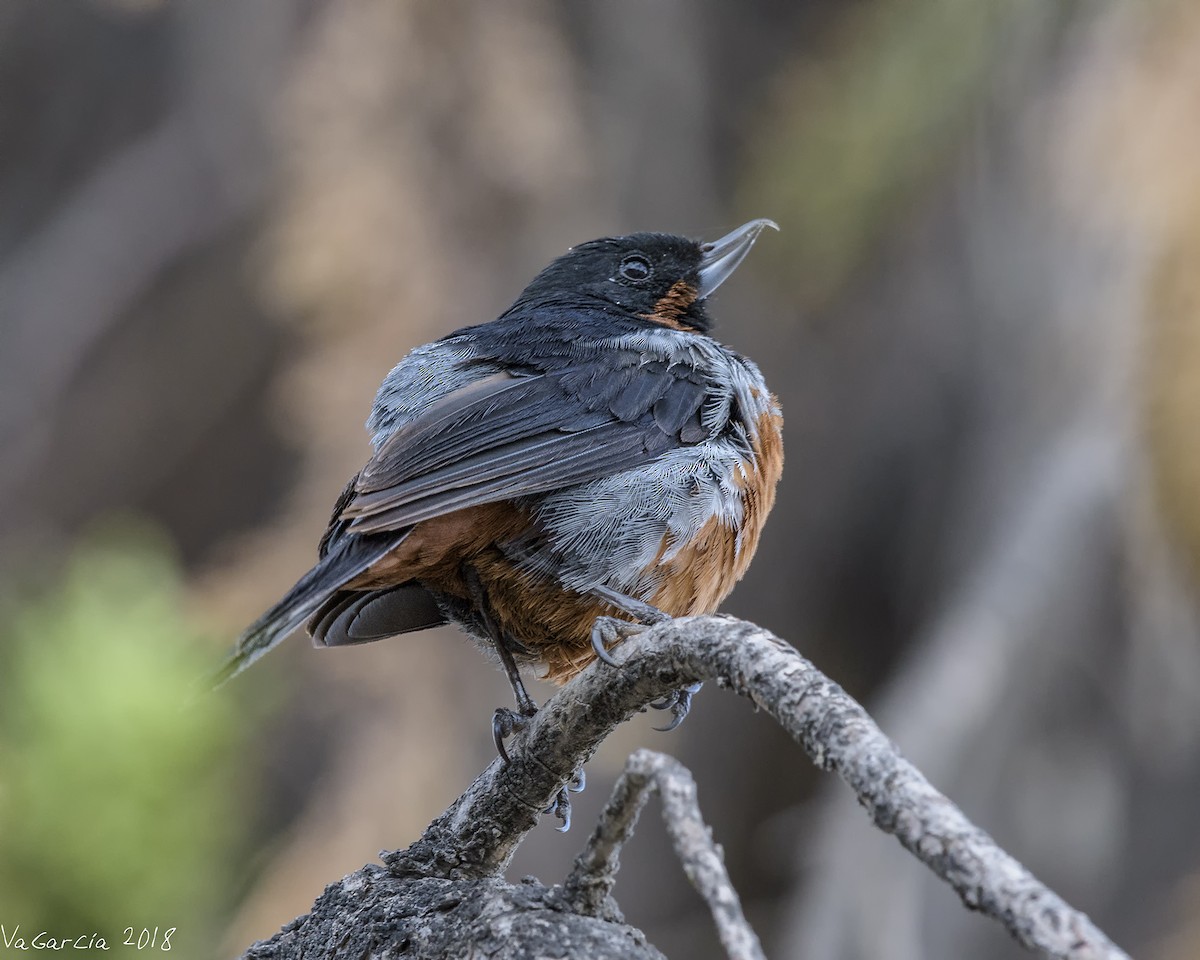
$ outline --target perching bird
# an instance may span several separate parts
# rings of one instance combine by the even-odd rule
[[[548,679],[561,683],[578,673],[633,622],[713,612],[742,576],[755,550],[783,466],[779,408],[755,365],[708,335],[707,299],[740,263],[769,221],[759,218],[708,244],[667,234],[643,233],[583,243],[548,265],[499,318],[416,348],[385,377],[367,422],[375,452],[337,500],[314,567],[240,637],[218,679],[235,675],[304,623],[319,646],[353,645],[454,622],[497,652],[515,692],[518,711],[497,710],[493,725],[497,749],[537,708],[523,687],[517,664],[542,664]],[[678,723],[688,708],[691,691],[683,691],[671,702]]]

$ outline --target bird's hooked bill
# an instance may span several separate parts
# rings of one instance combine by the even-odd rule
[[[701,245],[702,257],[699,272],[698,299],[704,299],[713,293],[734,271],[748,253],[762,230],[769,227],[779,231],[779,226],[770,219],[760,218],[746,223],[717,240]]]

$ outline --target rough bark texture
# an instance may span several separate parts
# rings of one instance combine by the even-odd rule
[[[708,905],[726,955],[737,960],[765,960],[760,941],[744,916],[740,899],[726,871],[722,852],[701,816],[694,777],[679,762],[664,754],[642,749],[632,754],[596,827],[563,885],[563,899],[576,911],[589,915],[604,915],[619,866],[619,851],[633,834],[640,812],[653,791],[661,797],[664,823],[686,876]]]
[[[956,891],[966,906],[999,920],[1019,943],[1040,955],[1077,959],[1126,957],[1085,915],[1070,907],[999,847],[905,760],[860,705],[785,642],[753,624],[720,617],[682,619],[653,627],[618,649],[625,662],[618,670],[596,662],[549,700],[511,747],[512,764],[494,761],[444,814],[408,849],[382,855],[388,870],[370,866],[328,889],[311,912],[245,955],[259,959],[301,955],[436,956],[503,947],[505,956],[547,955],[600,957],[632,954],[629,928],[616,926],[615,913],[602,921],[567,909],[572,897],[539,886],[509,887],[498,879],[525,833],[539,822],[543,810],[616,725],[670,691],[693,681],[713,680],[747,698],[778,721],[822,769],[836,772],[849,784],[877,826],[890,833]],[[517,945],[525,936],[537,936],[535,954]],[[581,879],[574,873],[568,887],[579,890]]]
[[[628,957],[634,960],[662,960],[663,955],[647,943],[640,932],[616,920],[581,915],[563,907],[555,892],[532,880],[515,886],[496,879],[399,878],[376,865],[369,865],[331,886],[318,898],[311,913],[291,923],[272,939],[252,946],[243,956],[248,960],[286,960],[303,957],[405,958],[492,957],[521,960],[550,957]]]

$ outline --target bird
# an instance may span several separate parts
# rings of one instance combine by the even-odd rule
[[[755,363],[710,336],[709,298],[743,260],[771,220],[755,219],[710,243],[666,233],[636,233],[578,244],[546,266],[496,320],[458,330],[409,352],[383,379],[367,421],[373,453],[337,498],[313,568],[241,635],[214,680],[231,679],[302,625],[322,648],[365,643],[454,622],[499,659],[513,688],[517,709],[497,708],[491,729],[499,755],[508,762],[505,742],[538,710],[522,681],[521,666],[537,665],[549,681],[562,684],[597,658],[613,663],[608,646],[660,619],[714,612],[749,567],[784,465],[781,410]],[[675,727],[689,709],[695,685],[656,705],[673,711]]]

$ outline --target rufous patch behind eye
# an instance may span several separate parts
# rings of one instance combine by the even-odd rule
[[[638,315],[642,318],[666,327],[679,330],[688,330],[688,326],[682,322],[682,318],[697,300],[697,288],[685,280],[680,280],[675,282],[664,296],[659,299],[651,313]]]

